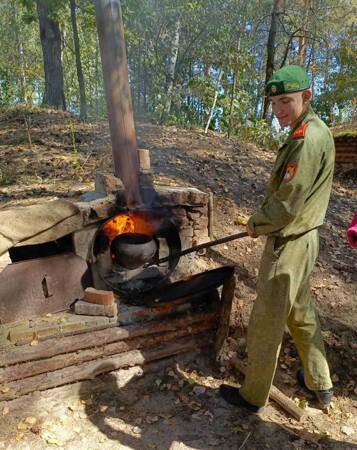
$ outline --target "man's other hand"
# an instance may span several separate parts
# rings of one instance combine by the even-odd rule
[[[249,226],[246,226],[246,230],[248,234],[251,238],[258,238],[258,235],[252,230],[251,230]]]

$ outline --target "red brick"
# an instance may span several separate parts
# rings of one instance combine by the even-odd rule
[[[84,301],[88,302],[89,303],[105,305],[111,305],[113,304],[115,300],[114,295],[112,291],[98,290],[92,287],[89,287],[85,289],[84,294]]]

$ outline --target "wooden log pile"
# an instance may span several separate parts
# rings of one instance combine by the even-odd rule
[[[341,134],[334,137],[336,152],[336,163],[344,163],[357,164],[357,135],[349,134]]]
[[[87,329],[83,332],[71,334],[46,334],[34,345],[25,340],[21,345],[17,344],[0,351],[0,402],[14,399],[35,391],[40,391],[75,382],[93,378],[99,374],[134,365],[140,365],[167,357],[183,353],[200,351],[212,344],[216,335],[216,329],[220,326],[220,312],[223,308],[216,289],[203,295],[198,308],[197,297],[179,299],[149,308],[144,307],[133,315],[135,321],[123,326],[119,324],[102,329]],[[226,332],[221,330],[219,336]],[[223,299],[227,299],[226,291]],[[166,315],[162,314],[166,310]]]

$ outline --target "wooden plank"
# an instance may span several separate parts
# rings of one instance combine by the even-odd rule
[[[109,344],[74,352],[66,353],[49,358],[31,361],[2,369],[0,373],[0,383],[7,383],[43,373],[50,372],[70,366],[107,356],[162,344],[169,341],[182,337],[193,335],[212,329],[216,323],[216,318],[213,315],[209,320],[194,324],[190,324],[175,330],[164,333],[156,334],[149,336],[143,336],[123,341],[116,342]]]
[[[66,367],[53,372],[41,374],[18,381],[12,382],[4,386],[0,390],[0,401],[5,401],[14,399],[28,393],[36,391],[40,391],[74,382],[93,378],[100,374],[108,372],[124,367],[128,367],[136,365],[141,365],[148,362],[161,359],[166,357],[201,349],[209,345],[209,335],[203,334],[195,337],[185,338],[172,342],[168,343],[161,347],[150,348],[141,351],[135,350],[83,363],[78,365]]]
[[[224,281],[221,298],[221,304],[219,318],[219,323],[214,346],[214,349],[216,357],[217,358],[228,335],[229,329],[232,306],[234,296],[235,286],[235,279],[234,274],[228,278]]]
[[[212,313],[204,313],[189,315],[179,318],[167,319],[160,321],[153,321],[121,327],[107,328],[103,330],[86,332],[72,336],[62,337],[46,341],[40,342],[35,346],[29,346],[10,351],[5,351],[0,353],[1,366],[5,366],[14,364],[43,358],[47,358],[72,351],[76,351],[94,346],[99,346],[126,339],[131,339],[136,337],[171,331],[196,323],[208,321],[218,315],[214,312]]]

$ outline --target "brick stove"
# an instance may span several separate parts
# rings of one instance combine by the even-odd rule
[[[9,264],[0,274],[0,312],[0,401],[10,400],[29,393],[88,378],[106,371],[105,367],[118,368],[151,361],[184,352],[200,351],[215,341],[219,349],[226,331],[216,333],[217,328],[227,330],[227,315],[223,310],[230,310],[234,289],[233,268],[227,267],[205,272],[177,282],[187,270],[191,259],[175,261],[172,266],[166,266],[158,289],[139,289],[151,277],[141,269],[126,271],[127,279],[136,278],[134,290],[122,293],[117,291],[118,315],[114,317],[75,315],[70,305],[83,296],[83,288],[90,285],[107,289],[98,273],[97,261],[92,261],[92,247],[98,232],[107,221],[119,214],[128,213],[120,202],[123,192],[120,180],[110,175],[97,174],[96,191],[85,195],[95,199],[76,203],[80,214],[67,221],[11,249],[10,254],[18,258],[22,255],[31,258]],[[209,239],[212,213],[212,199],[210,195],[194,188],[157,186],[152,211],[164,211],[173,226],[181,248],[185,249]],[[54,242],[63,242],[62,253],[40,258],[32,258],[38,250],[52,249]],[[168,245],[161,245],[159,257],[169,254]]]

